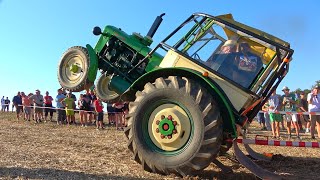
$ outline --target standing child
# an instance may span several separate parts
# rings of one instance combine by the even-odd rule
[[[66,97],[62,102],[64,103],[65,107],[65,108],[67,119],[68,126],[70,124],[72,119],[73,119],[74,115],[74,110],[75,106],[74,99],[72,98],[70,93],[68,93]]]
[[[100,127],[101,129],[105,128],[103,126],[103,105],[99,97],[97,97],[97,98],[94,102],[95,111],[97,115],[97,122],[96,120],[97,131]]]

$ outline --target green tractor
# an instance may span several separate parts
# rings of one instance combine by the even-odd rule
[[[217,162],[216,157],[226,152],[233,146],[237,146],[235,141],[252,121],[270,95],[277,87],[288,71],[293,52],[288,43],[278,38],[259,30],[235,21],[231,14],[216,16],[200,13],[194,13],[188,18],[154,48],[150,48],[153,36],[161,23],[163,15],[158,16],[145,37],[138,33],[126,34],[122,29],[107,25],[103,31],[98,27],[93,28],[93,34],[101,37],[93,49],[89,44],[84,47],[76,46],[69,49],[64,53],[60,61],[58,71],[58,78],[62,87],[74,91],[80,91],[90,88],[96,81],[95,88],[96,95],[105,102],[129,101],[129,112],[127,116],[127,127],[124,132],[128,140],[128,148],[132,151],[134,160],[142,165],[143,169],[152,172],[163,174],[178,174],[183,176],[195,174],[207,167],[212,162]],[[250,163],[247,167],[259,177],[270,177],[270,174],[261,171]],[[241,163],[248,164],[249,159],[244,156],[237,156]],[[97,70],[101,71],[101,76],[96,80]],[[237,155],[239,150],[235,148]]]

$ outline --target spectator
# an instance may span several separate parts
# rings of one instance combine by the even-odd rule
[[[95,111],[94,102],[96,99],[97,101],[97,98],[93,89],[91,89],[90,92],[91,102],[92,100],[91,105],[91,110],[94,111]],[[96,118],[97,115],[95,113],[91,114],[93,115],[93,118],[96,122],[97,116]]]
[[[50,96],[48,91],[46,91],[46,95],[44,97],[45,115],[45,123],[47,120],[48,114],[50,114],[50,121],[52,121],[53,115],[53,111],[52,106],[53,108],[52,104],[53,98]]]
[[[90,101],[90,111],[88,112],[89,116],[89,123],[91,124],[95,124],[93,123],[92,123],[92,119],[96,119],[95,115],[94,111],[95,112],[94,102],[96,99],[96,97],[93,90],[87,90],[86,92],[86,96]]]
[[[64,100],[62,100],[62,102],[65,106],[65,108],[67,119],[67,123],[69,126],[74,118],[74,114],[75,104],[74,100],[71,96],[71,92],[70,94],[69,92]]]
[[[15,97],[14,95],[12,102],[14,106],[16,109],[16,116],[19,121],[20,114],[22,111],[22,101],[21,96],[19,91]]]
[[[123,120],[122,122],[123,117],[123,113],[122,108],[124,107],[123,103],[119,102],[115,103],[114,102],[113,106],[115,110],[115,117],[116,129],[119,130],[123,130]]]
[[[80,97],[78,101],[78,105],[80,110],[79,115],[80,113],[80,120],[81,126],[85,126],[86,128],[87,124],[87,114],[89,110],[90,112],[90,101],[87,97],[86,94],[80,94]]]
[[[115,123],[115,110],[111,103],[107,103],[107,107],[108,117],[108,123],[112,125],[113,124]]]
[[[40,90],[37,89],[35,92],[35,93],[36,94],[31,96],[31,100],[33,101],[34,105],[34,118],[36,123],[40,123],[41,121],[42,114],[43,112],[43,108],[42,110],[44,100],[43,96],[40,94]]]
[[[294,94],[290,94],[290,89],[286,86],[281,90],[284,92],[282,104],[285,112],[291,112],[296,111],[296,101],[295,96]],[[287,130],[289,137],[287,138],[291,139],[291,123],[292,123],[295,129],[296,133],[298,139],[300,139],[299,132],[299,126],[298,126],[296,114],[285,114],[285,118],[287,122]]]
[[[302,113],[308,112],[308,102],[305,97],[305,93],[303,92],[301,92],[300,95],[300,101],[299,108],[300,112],[304,112]],[[306,124],[305,129],[305,133],[310,133],[310,122],[309,115],[301,115],[301,118],[304,120]]]
[[[127,101],[126,100],[123,104],[123,109],[122,107],[123,115],[123,121],[124,127],[127,127],[126,118],[126,116],[129,112],[129,102]]]
[[[26,96],[24,92],[21,92],[22,99],[22,103],[24,111],[25,116],[25,120],[30,121],[31,113],[31,104],[30,100],[28,96]]]
[[[95,111],[97,114],[97,119],[96,123],[97,131],[100,127],[101,129],[105,128],[103,126],[103,105],[100,99],[98,97],[94,102]]]
[[[298,89],[295,93],[296,101],[296,109],[297,107],[296,111],[298,112],[302,111],[300,109],[301,100],[300,97],[300,93],[301,93]],[[300,114],[297,114],[297,120],[300,132],[303,132],[302,119]]]
[[[5,102],[4,95],[1,100],[1,111],[4,112],[5,110]]]
[[[262,109],[264,111],[261,115],[262,117],[260,118],[264,118],[265,126],[268,131],[269,131],[273,130],[271,129],[270,118],[268,110],[269,110],[268,107],[269,106],[267,101],[263,106]]]
[[[57,90],[58,94],[56,97],[55,102],[56,100],[57,114],[57,123],[58,125],[63,123],[66,118],[66,113],[64,109],[65,107],[65,106],[62,102],[64,98],[65,100],[65,94],[64,96],[63,91],[61,88]]]
[[[307,100],[308,102],[308,106],[309,112],[318,113],[320,112],[320,97],[319,88],[320,88],[317,84],[313,89],[311,93],[308,94]],[[315,139],[315,135],[314,137],[315,131],[315,126],[317,126],[318,139],[319,137],[320,139],[320,115],[318,115],[310,114],[311,126],[311,138],[314,139]]]
[[[14,103],[12,103],[12,112],[13,112],[15,107]]]
[[[259,112],[257,115],[257,119],[259,124],[261,128],[261,130],[266,130],[265,121],[264,112]],[[263,110],[262,108],[261,110]]]
[[[31,99],[34,94],[33,93],[29,93],[28,96],[28,97],[30,101],[30,109],[31,107],[30,119],[32,117],[34,121],[34,104],[32,99]]]
[[[8,98],[9,97],[6,97],[5,102],[5,110],[3,111],[7,110],[7,113],[9,111],[9,107],[10,101]]]
[[[280,99],[278,95],[277,96],[276,91],[277,90],[273,91],[271,96],[270,97],[268,101],[269,107],[270,116],[271,126],[272,130],[273,138],[275,138],[279,139],[280,137],[280,122],[282,121],[282,117],[281,116],[278,112],[280,109]]]

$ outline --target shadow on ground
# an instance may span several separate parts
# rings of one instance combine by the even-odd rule
[[[0,167],[0,179],[4,178],[5,179],[59,179],[63,180],[68,179],[72,179],[76,180],[83,179],[137,179],[139,178],[127,177],[123,176],[103,175],[87,174],[83,172],[76,172],[64,170],[50,169],[43,168],[31,169],[24,168],[18,167]]]

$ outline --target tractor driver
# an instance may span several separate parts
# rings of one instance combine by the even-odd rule
[[[213,54],[209,59],[207,62],[207,66],[216,71],[220,74],[226,77],[231,80],[233,80],[233,73],[234,65],[233,65],[235,60],[238,55],[237,50],[237,42],[234,40],[228,40],[224,42],[224,43],[221,47],[219,52],[217,54]]]
[[[250,52],[250,47],[248,43],[244,42],[239,44],[234,40],[227,40],[223,45],[220,50],[220,54],[215,54],[207,61],[207,65],[217,72],[235,82],[243,87],[248,88],[255,77],[262,67],[262,63],[261,58]]]

